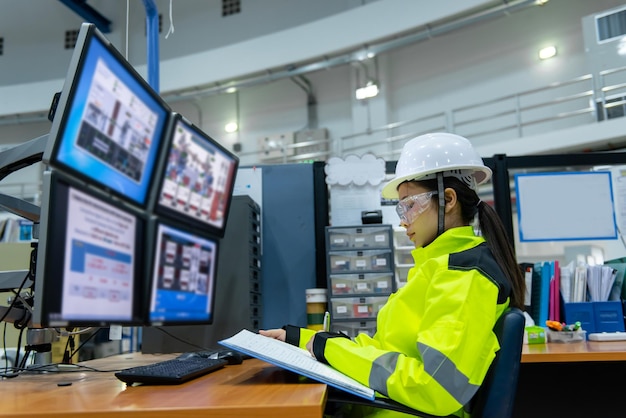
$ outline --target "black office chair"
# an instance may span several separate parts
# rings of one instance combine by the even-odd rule
[[[483,383],[470,403],[473,418],[512,418],[520,367],[525,320],[521,309],[510,307],[501,316],[493,329],[501,346],[489,370]],[[364,405],[372,407],[388,409],[424,418],[442,418],[421,412],[389,399],[381,398],[371,401],[347,393],[333,388],[329,393],[327,404],[327,411],[346,403]]]

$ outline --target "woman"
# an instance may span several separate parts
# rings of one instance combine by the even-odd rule
[[[264,335],[307,348],[316,358],[384,395],[415,409],[435,415],[456,414],[462,417],[466,412],[463,408],[472,398],[483,381],[499,345],[492,331],[496,321],[508,305],[523,308],[524,280],[511,246],[497,213],[477,196],[477,187],[490,179],[492,173],[465,138],[450,133],[434,133],[417,137],[406,143],[397,164],[395,178],[383,186],[382,197],[399,200],[397,210],[401,224],[415,247],[412,253],[416,265],[409,271],[406,285],[391,295],[377,317],[377,333],[372,337],[360,333],[353,341],[341,334],[312,331],[291,326],[278,330],[259,331]],[[401,416],[397,412],[371,410],[377,416]],[[471,224],[476,217],[478,221],[478,235]]]

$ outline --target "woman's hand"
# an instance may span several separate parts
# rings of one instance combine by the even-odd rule
[[[315,358],[315,356],[313,350],[313,342],[315,337],[315,333],[309,340],[306,344],[306,348],[313,357]]]
[[[285,342],[286,336],[286,331],[283,329],[272,329],[268,330],[259,330],[259,334],[268,337],[279,340],[283,342]]]

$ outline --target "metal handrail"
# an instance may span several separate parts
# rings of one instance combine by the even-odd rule
[[[349,139],[364,138],[357,145],[336,147],[344,154],[360,150],[366,151],[385,142],[390,143],[440,128],[446,131],[456,133],[461,128],[467,129],[499,118],[501,122],[489,127],[483,126],[472,133],[462,133],[478,141],[485,136],[515,130],[518,138],[523,136],[525,127],[553,122],[586,114],[594,115],[598,110],[586,102],[583,107],[575,107],[576,102],[589,98],[596,103],[593,74],[586,74],[569,80],[550,83],[544,86],[523,91],[451,109],[451,110],[405,121],[396,122],[341,137],[339,141],[342,145]],[[619,106],[618,102],[606,103],[605,92],[626,88],[626,83],[614,83],[606,86],[604,82],[606,76],[626,71],[626,66],[616,69],[600,72],[599,101],[603,107],[606,119],[606,108]],[[400,135],[392,135],[393,130],[419,122],[425,122],[443,117],[447,122],[447,126],[430,126],[428,130],[420,132],[405,132]],[[584,88],[532,103],[522,104],[534,95],[562,89],[583,84]],[[550,107],[555,107],[554,111],[546,116],[533,118],[529,113]],[[392,131],[387,138],[377,137],[375,142],[365,140],[373,134],[373,133]],[[464,119],[459,118],[462,113],[471,111],[480,114]],[[496,110],[479,111],[489,106],[496,107]],[[381,153],[390,154],[389,150]],[[508,117],[514,118],[507,122]],[[392,156],[397,151],[391,151]],[[382,156],[380,151],[376,153]]]

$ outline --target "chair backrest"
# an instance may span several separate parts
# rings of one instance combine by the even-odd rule
[[[492,364],[482,385],[473,400],[472,418],[507,418],[513,416],[513,409],[517,388],[523,343],[525,319],[521,309],[510,307],[501,316],[493,329],[501,346]]]

